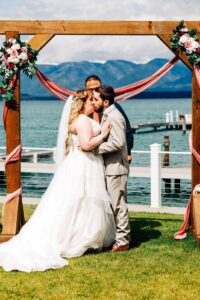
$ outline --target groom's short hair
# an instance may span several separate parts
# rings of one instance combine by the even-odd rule
[[[90,81],[95,80],[100,82],[100,85],[102,83],[100,78],[96,75],[92,75],[88,76],[85,80],[85,87],[88,81]]]
[[[100,95],[103,101],[105,100],[109,100],[109,104],[112,105],[114,102],[115,93],[113,88],[111,86],[107,85],[102,85],[98,87],[94,90],[98,93],[100,93]]]

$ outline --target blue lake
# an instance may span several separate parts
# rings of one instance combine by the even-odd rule
[[[59,121],[64,103],[58,100],[52,101],[36,101],[21,101],[21,133],[23,145],[25,147],[55,147],[56,145],[57,132],[59,124]],[[171,110],[173,111],[175,118],[175,112],[177,111],[181,114],[187,114],[191,113],[191,99],[135,99],[133,100],[127,100],[121,103],[130,120],[131,124],[154,122],[165,122],[165,114]],[[162,131],[158,130],[154,132],[136,133],[134,136],[134,150],[150,150],[149,146],[154,143],[163,144],[163,139],[164,135],[169,135],[170,139],[170,151],[189,151],[188,137],[189,131],[184,135],[181,130],[174,130]],[[130,178],[128,183],[129,203],[148,203],[149,195],[150,180],[146,179],[140,179]],[[172,165],[186,166],[190,166],[191,162],[190,156],[174,156],[170,158]],[[133,154],[133,164],[137,166],[149,165],[149,155],[139,154]],[[187,198],[190,190],[190,183],[185,182],[182,187],[182,192],[185,196],[182,204],[185,204]],[[0,124],[0,146],[5,146],[5,135],[3,127],[3,121]],[[43,191],[43,188],[39,193],[35,190],[35,195],[40,196]],[[0,106],[0,111],[2,115],[3,106],[1,101]],[[138,193],[139,200],[135,199]],[[145,195],[141,198],[141,192]]]

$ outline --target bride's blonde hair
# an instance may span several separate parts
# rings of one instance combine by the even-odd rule
[[[90,91],[84,90],[77,90],[73,96],[70,114],[69,116],[68,127],[68,136],[65,142],[65,155],[67,156],[69,152],[72,145],[72,137],[71,126],[72,124],[84,110],[84,104],[89,97],[92,97],[92,93]]]

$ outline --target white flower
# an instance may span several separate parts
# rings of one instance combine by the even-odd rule
[[[11,56],[7,58],[7,62],[10,63],[14,62],[13,61],[13,57]]]
[[[13,49],[9,48],[7,50],[6,48],[6,52],[9,54],[12,54],[12,50]]]
[[[199,43],[194,40],[194,38],[190,37],[186,40],[186,41],[183,46],[185,47],[187,53],[190,54],[194,51],[195,51],[195,49],[199,47]]]
[[[192,54],[193,50],[192,48],[187,48],[186,51],[187,54]]]
[[[22,52],[19,56],[18,54],[18,58],[22,60],[28,60],[28,57],[26,53],[24,52]]]
[[[19,59],[16,57],[10,56],[10,58],[9,56],[7,60],[9,63],[18,64],[19,63]]]
[[[15,38],[12,38],[8,39],[8,42],[14,44],[17,42]]]
[[[180,31],[183,32],[188,32],[189,31],[187,27],[183,27],[185,28],[181,28]]]
[[[200,47],[200,44],[196,41],[195,40],[192,44],[193,48],[196,49]]]
[[[181,36],[179,40],[178,44],[181,45],[185,44],[188,39],[189,39],[189,35],[187,34],[185,34]]]
[[[13,44],[11,47],[11,49],[15,50],[19,50],[20,49],[20,45],[18,44]]]

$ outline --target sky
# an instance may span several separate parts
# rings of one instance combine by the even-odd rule
[[[123,20],[177,20],[177,25],[180,20],[200,20],[200,0],[103,0],[36,0],[32,1],[22,0],[0,0],[0,19],[3,20]],[[155,36],[55,36],[40,53],[38,59],[38,64],[57,64],[70,61],[93,61],[104,62],[111,59],[129,60],[138,63],[144,63],[155,58],[170,58],[174,56],[172,52]],[[23,40],[28,40],[31,38],[24,35]],[[4,37],[0,36],[0,41],[2,44]]]

